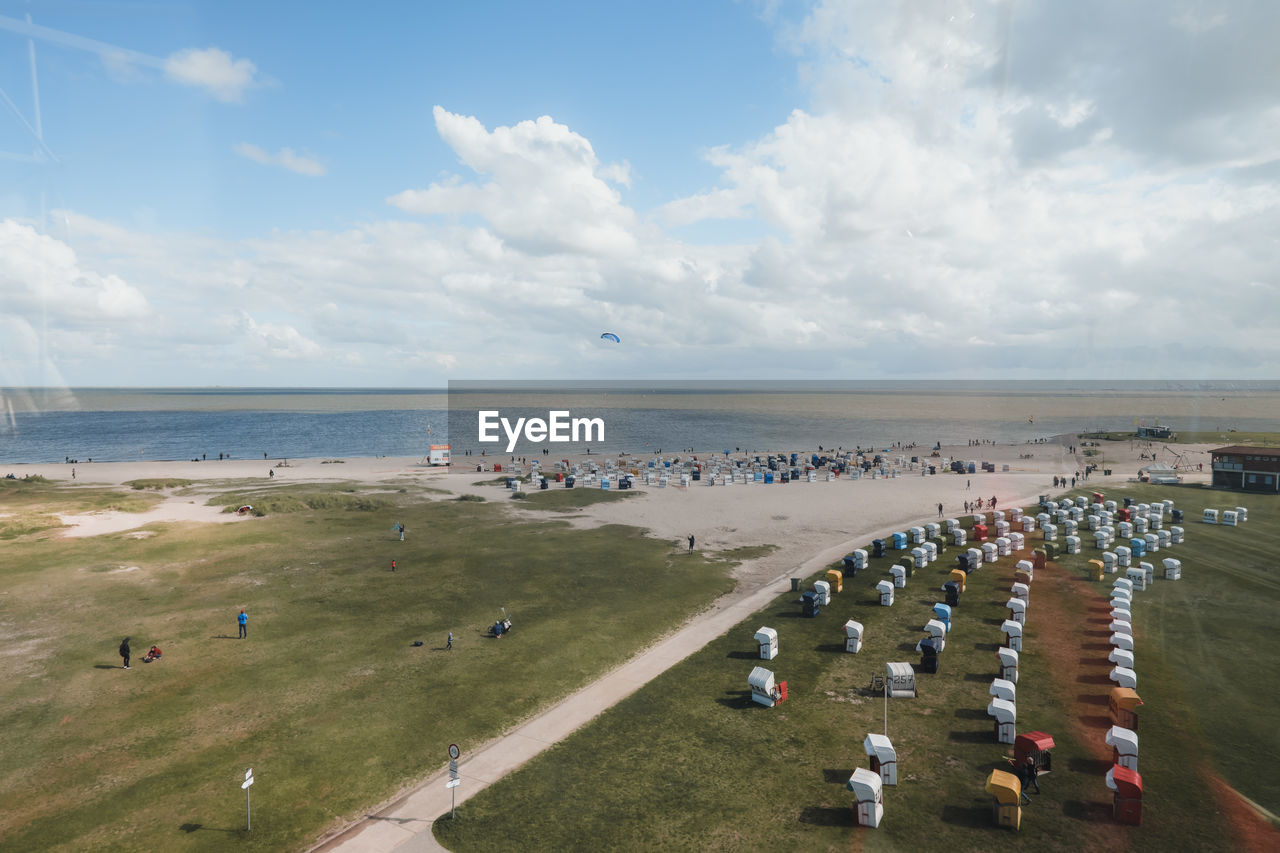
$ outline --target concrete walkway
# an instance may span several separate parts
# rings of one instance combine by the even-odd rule
[[[463,754],[459,763],[460,785],[456,790],[456,802],[459,806],[489,785],[511,773],[656,677],[790,590],[789,577],[806,577],[877,537],[884,537],[901,526],[876,533],[860,535],[812,557],[794,571],[754,587],[747,584],[716,600],[710,612],[699,614],[667,637],[593,683],[577,691],[514,730],[486,744],[473,754]],[[447,769],[431,776],[410,793],[312,848],[312,853],[335,851],[342,853],[411,853],[415,851],[446,851],[435,839],[431,829],[434,819],[450,812],[452,792],[445,788]],[[1020,505],[1029,499],[1025,496],[1008,502],[1009,506]]]

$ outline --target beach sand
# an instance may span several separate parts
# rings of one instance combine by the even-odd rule
[[[1053,492],[1053,476],[1072,477],[1090,461],[1102,463],[1086,483],[1096,491],[1137,476],[1152,450],[1145,442],[1101,442],[1097,457],[1087,458],[1071,435],[1047,443],[942,447],[941,456],[995,463],[995,473],[919,475],[906,472],[898,478],[800,482],[791,484],[710,486],[704,481],[686,488],[637,486],[638,498],[604,503],[557,515],[580,527],[616,523],[641,527],[683,549],[689,535],[695,536],[698,550],[719,552],[749,546],[774,545],[775,551],[739,566],[734,575],[751,586],[796,569],[817,554],[852,540],[859,541],[938,518],[937,503],[944,504],[944,518],[964,515],[964,502],[997,497],[999,508],[1033,503],[1039,495]],[[195,481],[197,495],[170,496],[148,513],[99,512],[63,517],[65,536],[90,536],[129,530],[159,521],[249,522],[253,520],[204,505],[207,497],[227,489],[296,483],[354,482],[368,488],[411,482],[456,494],[478,494],[492,501],[505,501],[509,493],[499,484],[474,484],[494,479],[492,463],[506,463],[507,457],[461,457],[451,469],[427,466],[418,458],[348,458],[339,463],[317,459],[290,460],[282,466],[276,460],[10,465],[15,476],[38,475],[83,486],[120,485],[136,479],[177,478]],[[1209,482],[1209,445],[1167,445],[1192,471],[1182,470],[1185,482]],[[546,519],[547,513],[528,508],[540,495],[534,491],[528,505],[506,501],[513,513]],[[926,457],[927,449],[901,450],[901,454]],[[1175,457],[1154,445],[1162,461],[1172,462]],[[594,456],[582,458],[603,463],[604,457]],[[1103,476],[1102,467],[1112,469],[1111,477]],[[74,466],[78,479],[69,479]]]

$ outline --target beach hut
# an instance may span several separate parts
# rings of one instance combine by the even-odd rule
[[[980,548],[970,548],[966,550],[967,563],[967,567],[966,571],[971,572],[977,570],[981,566],[984,561],[984,551]]]
[[[1071,535],[1065,536],[1066,553],[1070,555],[1075,554],[1079,554],[1081,549],[1081,540],[1079,536]]]
[[[749,684],[753,701],[771,708],[787,699],[786,682],[775,682],[775,677],[773,672],[757,665],[749,675]]]
[[[1079,526],[1077,522],[1073,520],[1065,520],[1062,526],[1062,533],[1066,536],[1076,536],[1079,532]]]
[[[953,533],[956,529],[961,529],[959,520],[955,518],[949,518],[944,520],[945,532],[949,534]]]
[[[995,698],[999,698],[1011,702],[1016,703],[1016,686],[1013,682],[1000,678],[992,680],[989,690],[989,695]]]
[[[1120,648],[1129,651],[1133,651],[1134,645],[1132,635],[1125,633],[1112,633],[1109,639],[1110,644],[1114,647]]]
[[[952,531],[953,544],[957,546],[964,546],[967,542],[967,532],[962,528],[957,528]]]
[[[938,619],[930,619],[925,625],[926,639],[932,640],[935,650],[939,653],[945,650],[945,636],[947,632],[947,625]],[[920,643],[918,643],[915,650],[920,651]]]
[[[1118,609],[1132,611],[1132,603],[1131,594],[1121,590],[1113,590],[1110,605],[1113,610]]]
[[[1022,528],[1024,533],[1030,533],[1036,530],[1037,526],[1037,517],[1029,515],[1024,515],[1021,519]]]
[[[1242,506],[1237,506],[1234,510],[1238,522],[1241,523],[1247,522],[1248,512],[1247,508]]]
[[[1219,524],[1218,510],[1214,509],[1204,509],[1202,517],[1202,522],[1208,524]]]
[[[1121,538],[1128,539],[1132,537],[1134,532],[1134,525],[1130,522],[1126,521],[1122,521],[1117,524],[1117,533]]]
[[[1106,551],[1101,555],[1104,568],[1107,573],[1116,573],[1118,562],[1116,553],[1111,551]]]
[[[998,827],[1008,827],[1016,830],[1020,829],[1021,811],[1021,783],[1018,777],[1012,773],[1000,770],[992,770],[985,784],[985,791],[992,795],[993,819]]]
[[[989,529],[987,525],[982,523],[975,523],[972,528],[975,541],[982,542],[986,540],[988,536]]]
[[[916,547],[911,550],[911,555],[913,563],[913,567],[918,569],[926,567],[928,560],[926,550],[922,547]]]
[[[1108,661],[1119,667],[1124,667],[1133,671],[1135,663],[1133,651],[1116,648],[1113,647],[1108,656]]]
[[[1181,564],[1180,560],[1166,557],[1163,561],[1164,573],[1165,580],[1177,580],[1181,579]]]
[[[1130,567],[1133,553],[1131,548],[1125,545],[1121,545],[1114,548],[1119,567],[1125,568]]]
[[[913,526],[907,531],[912,544],[918,545],[924,542],[926,538],[924,526]]]
[[[1051,772],[1052,759],[1051,752],[1055,745],[1053,737],[1043,731],[1035,731],[1016,736],[1014,744],[1014,767],[1022,767],[1029,757],[1038,775]]]
[[[1096,513],[1091,513],[1086,518],[1086,522],[1087,526],[1090,531],[1097,531],[1102,525],[1101,516]]]
[[[1022,508],[1015,506],[1008,511],[1008,520],[1012,523],[1016,523],[1021,522],[1024,514]]]
[[[1223,510],[1220,515],[1220,524],[1227,526],[1237,526],[1238,522],[1238,514],[1233,510]]]
[[[843,573],[835,569],[830,569],[825,573],[826,580],[830,587],[832,593],[840,593],[843,589]]]
[[[998,556],[1006,556],[1010,555],[1012,548],[1011,539],[1007,536],[1000,536],[996,538],[994,543],[996,547]]]
[[[967,575],[963,570],[956,569],[951,571],[948,577],[949,582],[954,582],[957,584],[959,593],[963,594],[965,590],[965,582]]]
[[[813,590],[817,598],[817,604],[820,606],[830,605],[831,591],[830,583],[820,580],[814,582]]]
[[[937,560],[938,553],[938,545],[930,540],[922,546],[926,553],[926,559],[929,564]]]
[[[941,533],[941,526],[935,522],[931,522],[924,525],[925,535],[926,540],[937,539]]]
[[[1011,619],[1005,619],[1001,625],[1001,630],[1005,636],[1005,645],[1015,651],[1022,652],[1023,625]]]
[[[886,542],[882,539],[874,539],[872,542],[872,551],[871,555],[876,558],[880,558],[884,556],[886,552]]]
[[[816,592],[810,591],[802,593],[802,615],[806,617],[815,617],[821,613]]]
[[[861,623],[851,619],[846,622],[844,626],[846,634],[846,652],[853,653],[859,653],[862,647],[864,635],[864,628]]]
[[[876,585],[876,589],[880,596],[880,604],[883,606],[892,606],[894,602],[894,584],[887,580],[881,580]]]
[[[1113,763],[1137,772],[1138,768],[1138,735],[1133,730],[1119,726],[1112,726],[1108,731],[1105,740],[1106,744],[1113,747]]]
[[[984,542],[981,547],[981,553],[983,558],[983,562],[988,563],[993,563],[997,561],[999,554],[998,546],[993,542]]]
[[[1015,582],[1011,587],[1011,595],[1029,604],[1029,585],[1023,582]]]
[[[1131,593],[1134,585],[1132,580],[1131,580],[1126,577],[1120,577],[1113,580],[1113,590],[1124,590]]]
[[[1043,540],[1049,542],[1055,541],[1057,539],[1058,531],[1058,526],[1055,524],[1050,523],[1042,526]]]
[[[1157,534],[1149,532],[1143,535],[1144,546],[1144,550],[1146,553],[1157,552],[1159,549],[1159,538]]]
[[[945,594],[946,603],[953,608],[958,606],[960,594],[959,583],[949,580],[943,584],[942,588]]]
[[[918,696],[914,674],[914,670],[909,662],[887,662],[886,667],[886,682],[889,698],[914,698]]]
[[[1093,536],[1095,549],[1100,550],[1104,550],[1110,545],[1110,536],[1105,530],[1099,530],[1094,532]]]
[[[946,628],[948,633],[951,629],[951,617],[952,613],[949,605],[942,603],[936,603],[933,607],[933,611],[936,619],[942,622]]]
[[[853,811],[858,825],[877,829],[883,816],[883,785],[880,775],[865,768],[857,768],[846,784],[847,789],[853,793]]]
[[[1048,552],[1043,548],[1038,548],[1033,550],[1032,556],[1033,570],[1043,570],[1046,566],[1048,559]]]
[[[1136,689],[1136,673],[1133,669],[1120,666],[1114,666],[1109,675],[1110,680],[1116,682],[1118,686]]]
[[[868,553],[866,550],[858,549],[843,557],[843,562],[847,570],[851,570],[855,575],[857,571],[865,569],[868,561]]]
[[[1184,541],[1184,528],[1180,526],[1171,526],[1169,531],[1171,544],[1182,544]]]
[[[1136,732],[1138,725],[1138,708],[1143,704],[1136,690],[1128,687],[1115,687],[1110,690],[1109,703],[1110,718],[1113,725]]]
[[[998,667],[999,669],[998,678],[1016,683],[1018,679],[1019,655],[1017,651],[1007,648],[997,648]]]
[[[895,550],[906,550],[908,543],[908,538],[906,532],[896,532],[891,535],[892,548]]]
[[[1146,589],[1146,573],[1144,569],[1140,567],[1131,567],[1126,570],[1126,578],[1130,580],[1133,584],[1134,591],[1142,591]]]
[[[1090,579],[1096,582],[1103,580],[1105,575],[1105,568],[1104,563],[1100,560],[1092,559],[1087,562]]]
[[[1026,611],[1027,603],[1021,599],[1017,598],[1011,598],[1006,602],[1006,606],[1009,610],[1009,620],[1022,625],[1026,625]]]
[[[1012,702],[994,697],[989,703],[987,710],[987,714],[995,719],[993,727],[997,743],[1013,744],[1016,737],[1016,705]]]
[[[889,568],[892,579],[893,586],[898,589],[905,588],[907,573],[906,567],[899,565],[895,565]]]
[[[772,660],[778,656],[778,638],[777,631],[769,627],[762,627],[755,633],[754,637],[758,645],[760,658],[764,660]]]
[[[1141,776],[1134,770],[1117,765],[1108,770],[1106,777],[1107,787],[1113,791],[1113,817],[1119,823],[1129,825],[1142,825],[1142,798],[1143,792]]]
[[[869,758],[870,770],[879,776],[884,786],[896,785],[898,772],[896,752],[889,738],[882,734],[871,733],[864,740],[864,750]]]
[[[1022,533],[1012,532],[1009,536],[1011,551],[1019,552],[1025,549],[1025,538]]]
[[[1161,530],[1157,532],[1157,542],[1158,546],[1155,550],[1171,547],[1173,543],[1172,538],[1172,534],[1170,530]]]
[[[1153,564],[1149,562],[1144,561],[1139,563],[1139,568],[1144,572],[1144,580],[1146,588],[1150,588],[1154,584],[1155,574],[1155,569]]]

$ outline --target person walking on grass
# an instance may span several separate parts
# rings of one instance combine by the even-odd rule
[[[451,630],[447,636],[446,650],[452,650],[453,642],[453,636]]]
[[[123,660],[123,668],[127,670],[130,669],[130,658],[131,654],[130,645],[130,637],[125,637],[122,642],[118,651]]]
[[[245,610],[241,609],[237,617],[238,625],[238,638],[247,638],[247,615]]]
[[[397,523],[397,528],[399,535],[400,539],[403,543],[405,536],[405,526],[401,523]]]
[[[695,537],[691,534],[688,538],[688,543],[689,553],[693,552],[695,544]]]

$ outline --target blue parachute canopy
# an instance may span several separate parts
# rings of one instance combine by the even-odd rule
[[[620,338],[615,334],[606,332],[601,335],[601,339],[606,339],[611,340],[616,343],[620,343]]]

